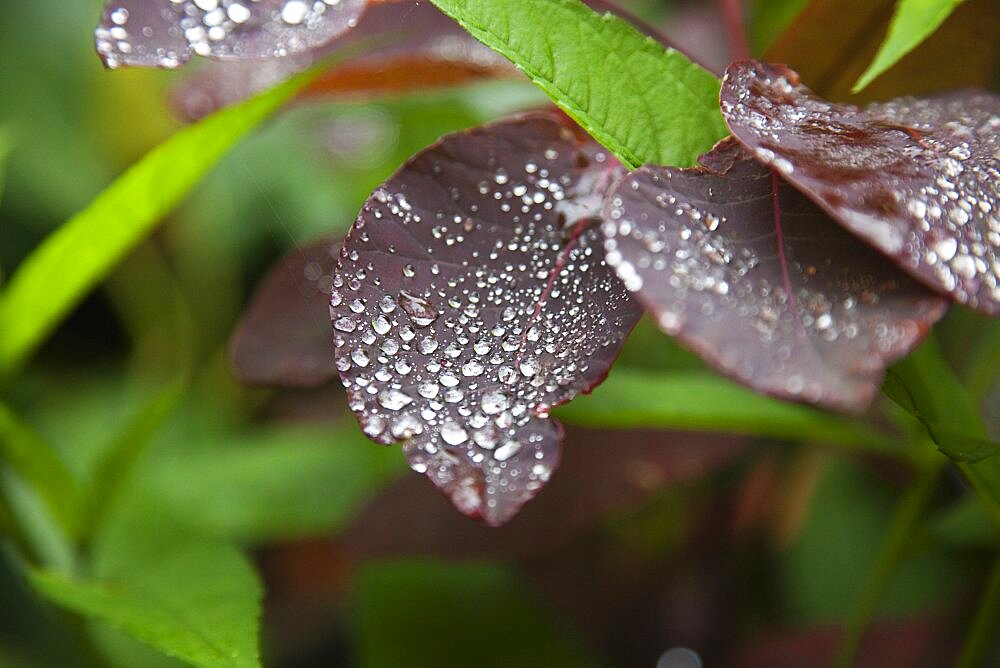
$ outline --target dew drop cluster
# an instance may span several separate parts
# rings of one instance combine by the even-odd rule
[[[731,66],[723,84],[722,109],[728,124],[740,141],[752,149],[756,158],[776,169],[853,232],[897,260],[900,266],[922,281],[957,300],[988,313],[1000,312],[1000,96],[986,91],[963,91],[927,98],[903,98],[862,108],[822,100],[798,82],[798,76],[786,67],[745,62]]]
[[[330,300],[338,369],[364,433],[383,444],[402,442],[412,468],[427,475],[465,513],[495,525],[505,521],[546,482],[559,459],[560,428],[548,418],[548,411],[602,380],[626,335],[639,317],[639,310],[605,261],[597,222],[603,190],[622,170],[595,144],[577,137],[555,114],[532,114],[448,137],[418,156],[374,193],[363,209],[343,246]]]
[[[175,68],[188,61],[193,54],[222,59],[255,59],[278,58],[306,51],[326,43],[342,32],[355,26],[366,5],[366,0],[114,0],[107,5],[101,22],[95,32],[96,48],[106,66],[112,68],[128,65],[151,67]]]
[[[604,229],[607,261],[655,315],[662,329],[687,343],[718,368],[754,387],[772,394],[848,410],[862,409],[876,392],[885,364],[911,348],[943,312],[945,304],[832,221],[820,208],[782,181],[775,204],[772,171],[751,158],[735,141],[729,139],[704,158],[714,169],[643,168],[626,177],[610,197]]]

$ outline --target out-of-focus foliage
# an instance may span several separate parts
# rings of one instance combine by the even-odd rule
[[[547,102],[527,83],[507,81],[368,102],[328,100],[289,107],[250,133],[141,241],[99,283],[58,262],[45,281],[88,281],[91,286],[17,375],[0,390],[0,664],[149,666],[208,665],[276,665],[521,665],[652,665],[670,647],[691,646],[707,664],[768,664],[776,654],[799,666],[832,659],[839,639],[835,627],[849,617],[912,477],[916,447],[928,437],[925,427],[887,401],[859,423],[761,397],[709,374],[700,361],[645,322],[632,334],[606,384],[554,414],[568,424],[561,474],[512,525],[495,531],[465,521],[421,478],[404,474],[401,454],[366,443],[335,384],[307,392],[249,390],[236,384],[226,362],[225,344],[252,290],[276,258],[308,239],[345,232],[367,196],[405,161],[442,135]],[[38,0],[5,5],[0,30],[0,154],[6,153],[0,212],[0,291],[34,248],[138,160],[181,128],[165,101],[173,72],[101,70],[90,36],[102,2]],[[952,664],[963,643],[995,664],[997,644],[989,606],[976,610],[998,542],[989,514],[960,475],[944,472],[899,559],[858,662],[878,664],[887,647],[901,666],[912,656]],[[954,311],[939,329],[942,356],[995,440],[1000,331],[980,315]],[[909,93],[911,67],[984,3],[969,0],[934,34],[864,91]],[[839,62],[847,87],[867,65],[889,23],[885,13],[855,59],[813,37],[797,57],[823,68]],[[802,1],[753,3],[754,44],[781,43],[784,27],[809,18]],[[715,14],[717,3],[646,0],[627,3],[652,22]],[[979,76],[994,47],[949,52],[952,71]],[[26,322],[50,312],[47,290],[17,309]],[[72,251],[105,253],[105,235],[91,235]],[[1000,456],[961,466],[996,469]],[[982,19],[969,44],[981,45]]]

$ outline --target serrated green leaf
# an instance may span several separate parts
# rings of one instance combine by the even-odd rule
[[[316,75],[313,69],[247,101],[222,110],[198,123],[182,130],[153,150],[97,196],[89,206],[74,216],[48,237],[24,260],[0,294],[0,380],[16,371],[60,320],[103,278],[124,255],[148,234],[234,144],[272,114]]]
[[[856,422],[800,405],[776,400],[755,393],[709,372],[689,371],[648,373],[629,369],[616,369],[592,394],[578,397],[572,402],[557,409],[554,414],[563,421],[582,425],[627,428],[653,427],[743,434],[800,440],[820,441],[887,452],[899,451],[899,447],[889,438]]]
[[[248,561],[233,546],[212,542],[194,542],[174,545],[117,577],[88,580],[50,571],[33,570],[28,577],[36,589],[53,602],[88,618],[103,621],[168,654],[199,666],[259,666],[257,637],[262,589]]]
[[[400,452],[373,446],[354,425],[337,428],[295,430],[283,429],[229,436],[230,443],[211,443],[202,448],[159,459],[141,480],[141,485],[167,512],[213,534],[254,541],[282,539],[335,531],[349,521],[364,502],[406,468]]]
[[[433,0],[435,5],[458,22],[477,39],[512,61],[588,132],[632,169],[646,163],[690,166],[717,141],[728,134],[721,116],[718,99],[720,83],[715,77],[674,49],[665,48],[618,17],[594,12],[578,0],[534,0],[530,2],[511,2],[504,0]]]
[[[891,67],[904,56],[928,37],[940,26],[963,0],[899,0],[886,38],[881,45],[873,61],[852,88],[852,92],[856,93],[863,89],[872,81]]]

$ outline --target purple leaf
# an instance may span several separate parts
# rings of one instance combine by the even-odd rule
[[[994,315],[1000,311],[1000,96],[984,91],[968,90],[929,98],[903,98],[862,108],[821,100],[799,82],[798,74],[786,67],[750,61],[729,66],[722,88],[722,110],[732,132],[757,158],[779,170],[783,177],[821,206],[842,225],[895,260],[899,266],[929,286],[969,306]]]
[[[366,0],[113,0],[107,4],[101,21],[95,32],[95,46],[106,67],[132,66],[176,68],[188,61],[193,54],[222,59],[262,59],[288,56],[321,46],[355,25],[367,4]]]
[[[700,159],[704,167],[690,169],[646,166],[624,178],[609,197],[605,224],[607,260],[668,333],[676,336],[720,371],[759,391],[840,410],[862,411],[876,393],[886,365],[914,347],[945,310],[946,302],[893,267],[886,259],[838,226],[817,206],[752,158],[730,137]]]
[[[333,355],[333,341],[327,315],[333,272],[336,262],[339,239],[325,238],[292,250],[274,267],[261,283],[235,329],[229,344],[230,361],[235,374],[242,383],[259,386],[311,387],[320,385],[336,376]]]
[[[361,212],[342,249],[331,300],[337,364],[353,410],[367,436],[380,443],[402,442],[411,467],[426,474],[464,513],[495,526],[503,523],[540,489],[558,463],[562,428],[547,417],[549,409],[591,389],[604,378],[624,339],[641,313],[603,258],[598,219],[605,189],[623,170],[609,154],[555,112],[530,114],[450,136],[415,157],[373,194]]]

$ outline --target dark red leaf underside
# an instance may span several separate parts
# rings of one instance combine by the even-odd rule
[[[782,176],[819,204],[842,225],[895,260],[900,267],[928,285],[969,306],[991,314],[1000,313],[1000,96],[984,91],[967,90],[930,98],[903,98],[862,108],[821,100],[799,82],[798,74],[784,66],[743,61],[730,66],[722,84],[722,111],[732,132],[758,159],[782,172]]]
[[[547,417],[549,409],[591,389],[603,379],[641,311],[604,261],[597,218],[605,189],[623,171],[614,159],[552,112],[524,116],[447,137],[417,156],[375,192],[363,208],[342,249],[331,302],[337,363],[352,406],[366,435],[380,443],[402,442],[412,468],[427,475],[461,511],[495,526],[506,521],[544,484],[559,461],[561,427]]]
[[[260,59],[281,57],[305,52],[325,44],[341,33],[353,27],[366,7],[367,0],[113,0],[107,4],[95,34],[96,50],[108,68],[124,66],[175,68],[186,63],[194,54],[223,59]]]
[[[887,364],[911,350],[946,309],[946,302],[892,266],[886,259],[838,226],[817,206],[752,158],[730,137],[701,159],[704,168],[645,167],[624,178],[609,197],[605,224],[607,261],[656,318],[664,331],[676,336],[721,372],[759,391],[839,410],[861,411],[876,393]]]
[[[333,354],[333,338],[329,329],[328,304],[340,239],[325,238],[292,250],[274,267],[261,283],[235,329],[229,347],[231,365],[237,378],[245,384],[261,386],[312,387],[320,385],[336,376]]]

